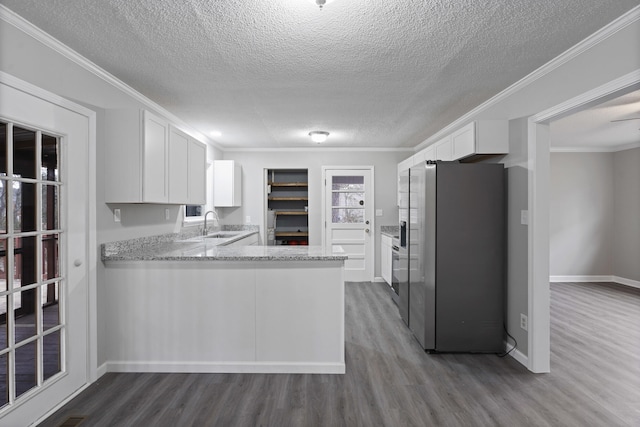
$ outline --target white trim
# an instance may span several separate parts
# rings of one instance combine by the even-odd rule
[[[369,261],[371,265],[371,270],[370,275],[367,279],[369,282],[374,280],[376,262],[375,251],[376,226],[375,207],[375,167],[371,165],[352,166],[346,165],[344,166],[321,166],[321,173],[322,179],[321,188],[321,244],[324,249],[327,244],[326,238],[327,230],[326,224],[328,220],[326,216],[326,187],[327,171],[332,170],[338,171],[349,170],[360,170],[369,171],[370,175],[370,190],[365,188],[365,192],[370,191],[371,197],[370,201],[367,199],[369,205],[373,206],[371,216],[369,227],[372,231],[369,243],[367,248],[368,254],[365,251],[365,262]]]
[[[529,172],[528,183],[528,207],[530,215],[528,229],[528,311],[529,315],[528,334],[528,369],[535,373],[541,373],[550,372],[550,306],[549,271],[549,194],[550,164],[549,144],[550,138],[550,125],[537,123],[532,117],[528,119],[528,168]]]
[[[634,143],[609,147],[551,147],[550,150],[553,153],[611,153],[629,150],[631,149],[640,148],[640,142]]]
[[[35,423],[32,425],[37,426],[64,406],[87,389],[91,385],[88,383],[83,386],[77,390],[58,404],[56,405],[47,412],[37,420],[36,419]]]
[[[613,282],[613,276],[609,275],[553,275],[549,277],[549,281],[553,283],[564,282]]]
[[[402,148],[380,147],[295,147],[273,148],[235,148],[227,147],[222,150],[226,153],[241,152],[284,152],[288,153],[293,152],[323,152],[323,153],[335,151],[336,152],[413,152],[414,148]]]
[[[97,370],[98,378],[102,377],[104,375],[109,372],[108,369],[108,365],[107,363],[103,363],[103,364],[99,366]]]
[[[574,282],[578,283],[595,282],[612,282],[636,288],[640,288],[640,281],[625,278],[613,275],[553,275],[555,276],[550,276],[549,281],[553,283],[564,282]]]
[[[327,363],[275,362],[198,362],[186,361],[170,362],[148,361],[110,361],[105,364],[108,372],[116,372],[173,373],[261,373],[282,374],[287,373],[304,374],[343,374],[347,371],[345,363]]]
[[[170,121],[178,125],[195,138],[201,141],[205,141],[210,145],[221,150],[224,150],[214,141],[195,129],[166,109],[150,99],[94,63],[17,14],[5,6],[0,3],[0,19],[10,24],[84,69],[99,78],[111,85],[142,104],[146,107],[153,110],[162,115]]]
[[[617,276],[612,276],[613,281],[620,284],[636,288],[640,288],[640,281],[624,278]]]
[[[549,212],[549,164],[550,148],[549,121],[587,108],[590,104],[599,102],[606,98],[617,96],[622,92],[628,92],[640,86],[640,70],[636,70],[620,78],[613,80],[530,117],[528,126],[529,174],[529,210],[530,214],[529,239],[529,277],[528,282],[529,344],[528,349],[529,369],[535,372],[547,372],[550,368],[549,304],[549,226],[548,222]],[[640,11],[640,6],[632,11]]]
[[[96,196],[96,182],[97,178],[94,172],[96,165],[96,112],[2,71],[0,71],[0,83],[87,118],[88,123],[87,148],[87,168],[88,194],[86,202],[87,212],[87,247],[85,255],[86,259],[87,283],[87,320],[88,324],[87,333],[87,359],[86,374],[87,382],[78,390],[65,399],[45,415],[41,420],[72,399],[97,379],[97,278],[96,274],[97,268],[97,229]],[[2,14],[4,6],[0,5],[0,18],[4,18]]]
[[[386,283],[386,282],[383,278],[379,276],[375,276],[373,280],[374,283],[379,283],[377,282]]]
[[[521,364],[526,367],[529,366],[529,358],[517,349],[516,348],[513,352],[509,353],[509,355]]]
[[[640,19],[640,6],[637,6],[561,54],[499,93],[470,111],[431,136],[415,147],[416,152],[431,145],[460,127],[465,125],[481,112],[501,102],[512,95],[566,63],[572,60],[581,54],[594,46]]]
[[[620,91],[630,92],[640,88],[640,68],[586,92],[554,106],[535,115],[535,121],[540,123],[549,121],[551,119],[558,119],[566,116],[576,111],[586,109],[590,107],[601,103],[619,96]]]

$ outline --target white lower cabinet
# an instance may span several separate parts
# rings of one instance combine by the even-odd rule
[[[391,285],[392,281],[392,238],[385,235],[381,235],[381,251],[380,249],[381,261],[380,263],[381,267],[381,275],[387,284]]]

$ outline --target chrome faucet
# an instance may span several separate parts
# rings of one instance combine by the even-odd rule
[[[219,218],[216,212],[212,210],[211,211],[207,211],[204,216],[204,222],[203,235],[206,235],[207,233],[207,217],[209,213],[213,214],[214,216],[214,226],[219,224]]]

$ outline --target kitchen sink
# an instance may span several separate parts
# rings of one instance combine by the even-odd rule
[[[206,235],[204,238],[229,238],[234,237],[242,233],[241,231],[225,231],[221,232],[217,232]]]

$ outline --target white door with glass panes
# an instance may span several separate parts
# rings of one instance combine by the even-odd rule
[[[0,74],[0,426],[25,426],[34,423],[86,384],[89,377],[89,264],[95,264],[95,257],[89,253],[90,199],[88,165],[92,164],[89,146],[94,130],[94,115],[88,110],[55,96],[5,74]]]
[[[373,254],[374,250],[373,241],[374,232],[373,167],[369,167],[342,169],[323,167],[325,187],[324,206],[324,226],[323,241],[326,249],[332,249],[340,245],[349,257],[345,262],[345,281],[373,281],[374,259]]]

